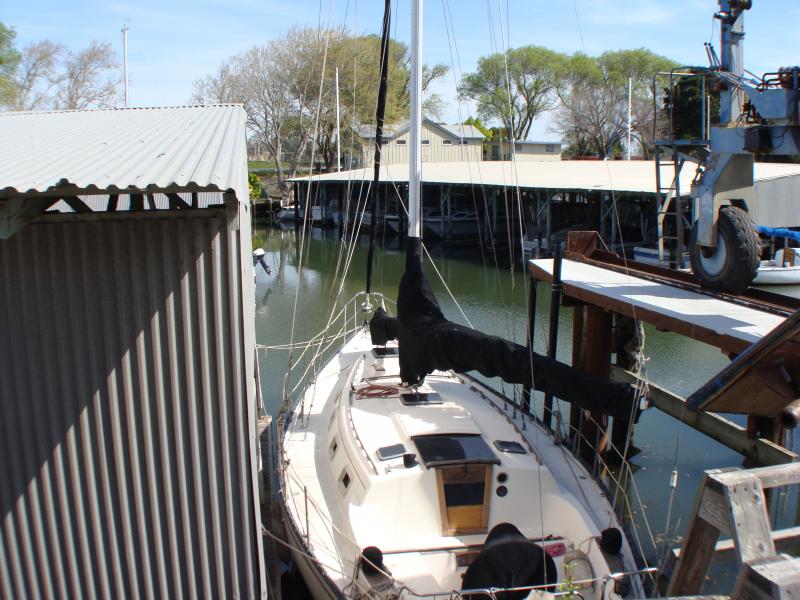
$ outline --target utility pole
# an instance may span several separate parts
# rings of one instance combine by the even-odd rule
[[[629,78],[628,84],[628,104],[627,127],[627,160],[630,161],[631,159],[632,130],[632,78]]]
[[[339,71],[337,66],[335,72],[335,88],[336,110],[336,138],[337,160],[337,171],[341,171],[341,163],[340,140],[340,120],[339,97]]]
[[[128,86],[128,75],[127,52],[127,34],[129,29],[128,25],[124,25],[121,31],[123,36],[123,68],[124,90],[124,107],[127,108],[129,99]]]

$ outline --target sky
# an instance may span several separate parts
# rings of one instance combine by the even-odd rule
[[[131,106],[158,106],[186,104],[191,95],[193,81],[214,71],[223,59],[279,36],[293,26],[310,27],[345,24],[357,33],[379,33],[383,3],[379,0],[141,0],[133,2],[122,0],[5,0],[0,15],[0,21],[16,30],[18,47],[47,38],[78,50],[96,39],[111,42],[122,56],[122,26],[129,26],[128,49]],[[684,64],[706,65],[704,41],[718,42],[718,29],[712,16],[717,8],[717,0],[427,0],[424,7],[423,52],[425,63],[445,63],[451,67],[450,73],[433,88],[447,103],[442,119],[453,124],[474,114],[474,107],[458,100],[455,89],[460,76],[473,70],[479,57],[505,48],[533,44],[568,53],[582,51],[594,55],[609,50],[644,47]],[[796,0],[755,0],[745,19],[745,68],[755,73],[777,70],[781,66],[800,64],[800,2]],[[393,0],[393,38],[409,40],[410,0]],[[556,140],[549,117],[535,124],[532,138]]]

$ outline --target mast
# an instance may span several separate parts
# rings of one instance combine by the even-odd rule
[[[422,20],[423,0],[412,0],[411,39],[411,45],[410,128],[409,185],[409,218],[408,237],[421,238],[420,216],[421,194],[421,161],[420,152],[421,128],[422,124],[421,117],[422,112],[421,107],[422,64],[421,60],[422,44]]]
[[[381,69],[376,111],[376,123],[375,146],[373,173],[373,183],[371,187],[371,206],[372,216],[369,231],[369,242],[367,262],[366,291],[368,295],[371,291],[371,287],[378,204],[378,193],[380,181],[380,175],[383,131],[388,81],[388,57],[390,45],[391,5],[391,0],[385,0],[384,15],[381,40]]]

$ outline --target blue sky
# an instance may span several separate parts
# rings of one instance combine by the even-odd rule
[[[48,38],[76,49],[86,46],[93,38],[111,42],[121,51],[121,26],[129,25],[129,68],[131,75],[131,105],[142,106],[185,104],[191,93],[192,81],[214,70],[222,59],[284,33],[291,25],[314,26],[327,23],[331,6],[333,24],[347,23],[354,31],[371,33],[378,32],[383,1],[375,0],[182,0],[101,1],[7,0],[0,15],[0,20],[16,29],[18,46]],[[447,102],[445,118],[449,123],[470,115],[472,108],[455,100],[455,87],[458,74],[472,70],[478,58],[508,45],[538,44],[569,53],[580,50],[595,54],[611,49],[645,47],[685,64],[706,64],[703,42],[718,39],[716,29],[712,32],[712,15],[718,4],[714,0],[429,0],[425,3],[424,52],[426,62],[441,62],[451,65],[452,71],[435,89]],[[757,74],[800,62],[800,4],[797,0],[754,0],[754,7],[746,16],[745,67]],[[395,1],[395,38],[408,40],[409,0]],[[534,136],[552,138],[546,118],[534,128]],[[452,28],[445,26],[444,11],[449,11]]]

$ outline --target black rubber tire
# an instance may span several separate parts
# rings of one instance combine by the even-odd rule
[[[714,290],[735,294],[740,294],[751,284],[756,274],[760,261],[759,239],[753,222],[747,212],[735,206],[723,206],[720,210],[717,225],[717,248],[711,249],[702,247],[697,244],[698,227],[696,223],[692,233],[690,247],[690,259],[693,272],[700,280],[703,287]]]

